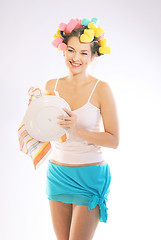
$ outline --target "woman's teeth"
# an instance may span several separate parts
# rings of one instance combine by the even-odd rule
[[[82,64],[77,64],[70,62],[70,64],[74,67],[78,67]]]

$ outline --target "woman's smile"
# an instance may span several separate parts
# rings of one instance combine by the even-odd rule
[[[71,61],[69,61],[71,66],[77,68],[81,66],[81,64],[75,63]]]

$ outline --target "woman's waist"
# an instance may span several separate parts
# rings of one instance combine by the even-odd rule
[[[78,164],[82,165],[83,164],[95,164],[103,161],[104,160],[102,156],[102,152],[92,152],[94,151],[86,152],[78,152],[72,151],[58,150],[56,149],[52,151],[50,155],[50,159],[58,162],[62,164],[69,164],[73,165]]]
[[[59,162],[53,159],[50,159],[50,162],[55,163],[53,164],[64,166],[75,167],[88,166],[97,165],[106,164],[106,162],[107,161],[103,160],[99,162],[93,163],[79,164],[71,164],[67,163],[69,164],[65,163]]]

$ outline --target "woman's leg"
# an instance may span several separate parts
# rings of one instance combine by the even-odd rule
[[[97,226],[99,222],[100,214],[100,210],[98,205],[94,208],[90,210],[88,210],[88,206],[81,205],[77,205],[73,204],[73,210],[71,226],[69,240],[92,240],[93,237]]]
[[[65,203],[58,201],[49,200],[50,207],[52,220],[53,226],[57,239],[58,240],[69,240],[70,227],[71,223],[72,215],[72,204]]]

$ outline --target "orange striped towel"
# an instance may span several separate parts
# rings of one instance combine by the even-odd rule
[[[20,150],[21,151],[28,155],[32,158],[35,170],[41,165],[41,164],[48,156],[52,151],[51,144],[50,142],[42,142],[37,140],[30,136],[28,132],[26,131],[25,126],[23,120],[22,121],[19,128],[17,133],[19,142]],[[50,95],[55,95],[55,92],[53,91],[41,90],[39,88],[31,87],[28,92],[28,93],[30,96],[28,106],[30,103],[35,97],[40,96],[43,94]],[[61,143],[65,142],[67,140],[67,136],[66,133],[59,139]]]

